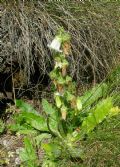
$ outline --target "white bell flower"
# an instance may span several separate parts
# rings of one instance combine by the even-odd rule
[[[61,44],[60,38],[56,37],[55,37],[51,43],[52,44],[48,45],[48,47],[58,52],[62,52],[62,50],[60,50]]]
[[[54,95],[57,96],[62,96],[64,95],[58,92],[55,92]]]

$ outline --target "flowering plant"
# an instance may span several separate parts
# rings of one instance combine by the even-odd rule
[[[73,82],[71,77],[67,74],[67,70],[69,63],[67,59],[71,51],[70,42],[70,38],[69,34],[62,29],[58,33],[49,46],[53,52],[54,64],[54,69],[50,73],[50,77],[53,82],[55,88],[54,95],[54,105],[50,104],[47,100],[43,99],[42,102],[43,109],[45,113],[44,115],[40,114],[29,105],[19,100],[16,101],[16,105],[23,111],[16,117],[17,125],[13,126],[12,129],[21,133],[33,135],[33,145],[40,147],[45,151],[44,161],[43,162],[42,167],[46,167],[49,166],[53,167],[57,166],[56,161],[62,158],[84,159],[83,149],[81,145],[78,145],[78,141],[83,140],[86,135],[89,135],[92,130],[105,119],[117,115],[120,111],[119,107],[113,107],[113,97],[106,97],[106,93],[108,89],[108,85],[105,83],[100,84],[90,90],[85,92],[83,96],[79,97],[76,92],[76,86],[75,82]],[[36,158],[35,153],[31,144],[32,144],[27,138],[27,142],[25,150],[20,154],[24,162],[27,162],[31,157],[30,161],[34,162]],[[32,159],[31,153],[27,151],[29,149],[29,145],[34,155],[34,159]],[[35,163],[38,163],[37,159]]]

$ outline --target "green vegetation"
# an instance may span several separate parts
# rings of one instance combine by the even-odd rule
[[[0,67],[0,166],[43,167],[119,167],[120,165],[120,71],[120,0],[112,1],[103,0],[85,1],[53,1],[27,0],[23,1],[19,0],[1,0],[0,12],[1,24],[1,34],[2,40],[1,44]]]
[[[67,69],[68,65],[67,58],[69,54],[70,50],[70,38],[68,34],[61,29],[52,42],[49,47],[53,49],[54,63],[55,65],[53,71],[49,74],[54,84],[54,96],[55,104],[49,104],[47,100],[43,99],[42,102],[44,113],[43,115],[39,114],[37,111],[27,104],[20,100],[16,100],[16,106],[21,109],[21,112],[15,116],[16,124],[11,125],[10,129],[20,134],[27,134],[29,137],[25,141],[25,148],[20,154],[21,159],[24,166],[31,166],[35,166],[38,162],[33,146],[37,148],[41,147],[45,151],[44,156],[42,160],[42,167],[53,166],[57,166],[61,160],[72,159],[78,159],[81,163],[81,165],[85,158],[84,150],[84,146],[77,142],[82,142],[85,138],[89,136],[94,129],[102,122],[106,119],[119,114],[120,110],[117,106],[114,106],[113,97],[111,96],[107,97],[108,89],[108,85],[104,83],[98,85],[91,90],[86,92],[83,96],[79,97],[76,93],[75,88],[75,83],[73,82],[71,77],[67,75]],[[67,44],[67,50],[65,47]]]

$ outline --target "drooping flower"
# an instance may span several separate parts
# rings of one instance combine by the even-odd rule
[[[62,42],[61,41],[59,37],[57,35],[52,41],[50,45],[48,43],[48,47],[56,51],[57,52],[63,53],[62,52],[61,48],[60,50]]]

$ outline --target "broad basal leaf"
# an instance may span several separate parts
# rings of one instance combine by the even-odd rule
[[[86,92],[81,98],[81,100],[83,108],[85,108],[89,106],[91,106],[91,104],[92,104],[96,101],[101,97],[105,95],[107,90],[108,89],[107,84],[103,83],[103,84],[97,86],[93,88],[92,89],[92,90]]]
[[[48,131],[46,120],[43,116],[34,114],[35,113],[22,112],[21,115],[21,117],[24,121],[25,122],[30,125],[32,125],[30,126],[38,130],[43,131]]]
[[[16,106],[20,108],[22,110],[20,111],[27,112],[31,112],[37,114],[39,113],[30,105],[31,104],[26,103],[21,100],[16,100]]]
[[[36,145],[39,146],[40,146],[41,142],[45,139],[50,139],[51,138],[51,134],[45,133],[43,133],[39,135],[35,137],[34,137],[33,141],[34,140]]]
[[[42,143],[42,147],[45,151],[48,156],[52,158],[50,159],[58,158],[61,154],[61,148],[58,144],[54,143]]]
[[[49,102],[45,99],[42,100],[42,105],[44,112],[48,115],[54,115],[56,111],[55,110]]]
[[[92,109],[88,116],[85,118],[82,124],[81,129],[84,133],[89,133],[91,131],[100,123],[107,117],[113,105],[112,104],[112,99],[110,98],[106,98],[108,99],[103,100],[96,105],[95,109]]]
[[[33,135],[37,134],[37,132],[34,128],[27,124],[22,124],[22,125],[18,123],[10,125],[7,127],[13,132],[17,132],[19,134],[33,134]]]
[[[47,100],[43,99],[42,102],[43,109],[46,113],[48,115],[47,118],[47,125],[50,132],[56,134],[54,135],[59,135],[58,126],[59,116],[58,115],[58,111],[53,108],[52,105],[47,102]]]

